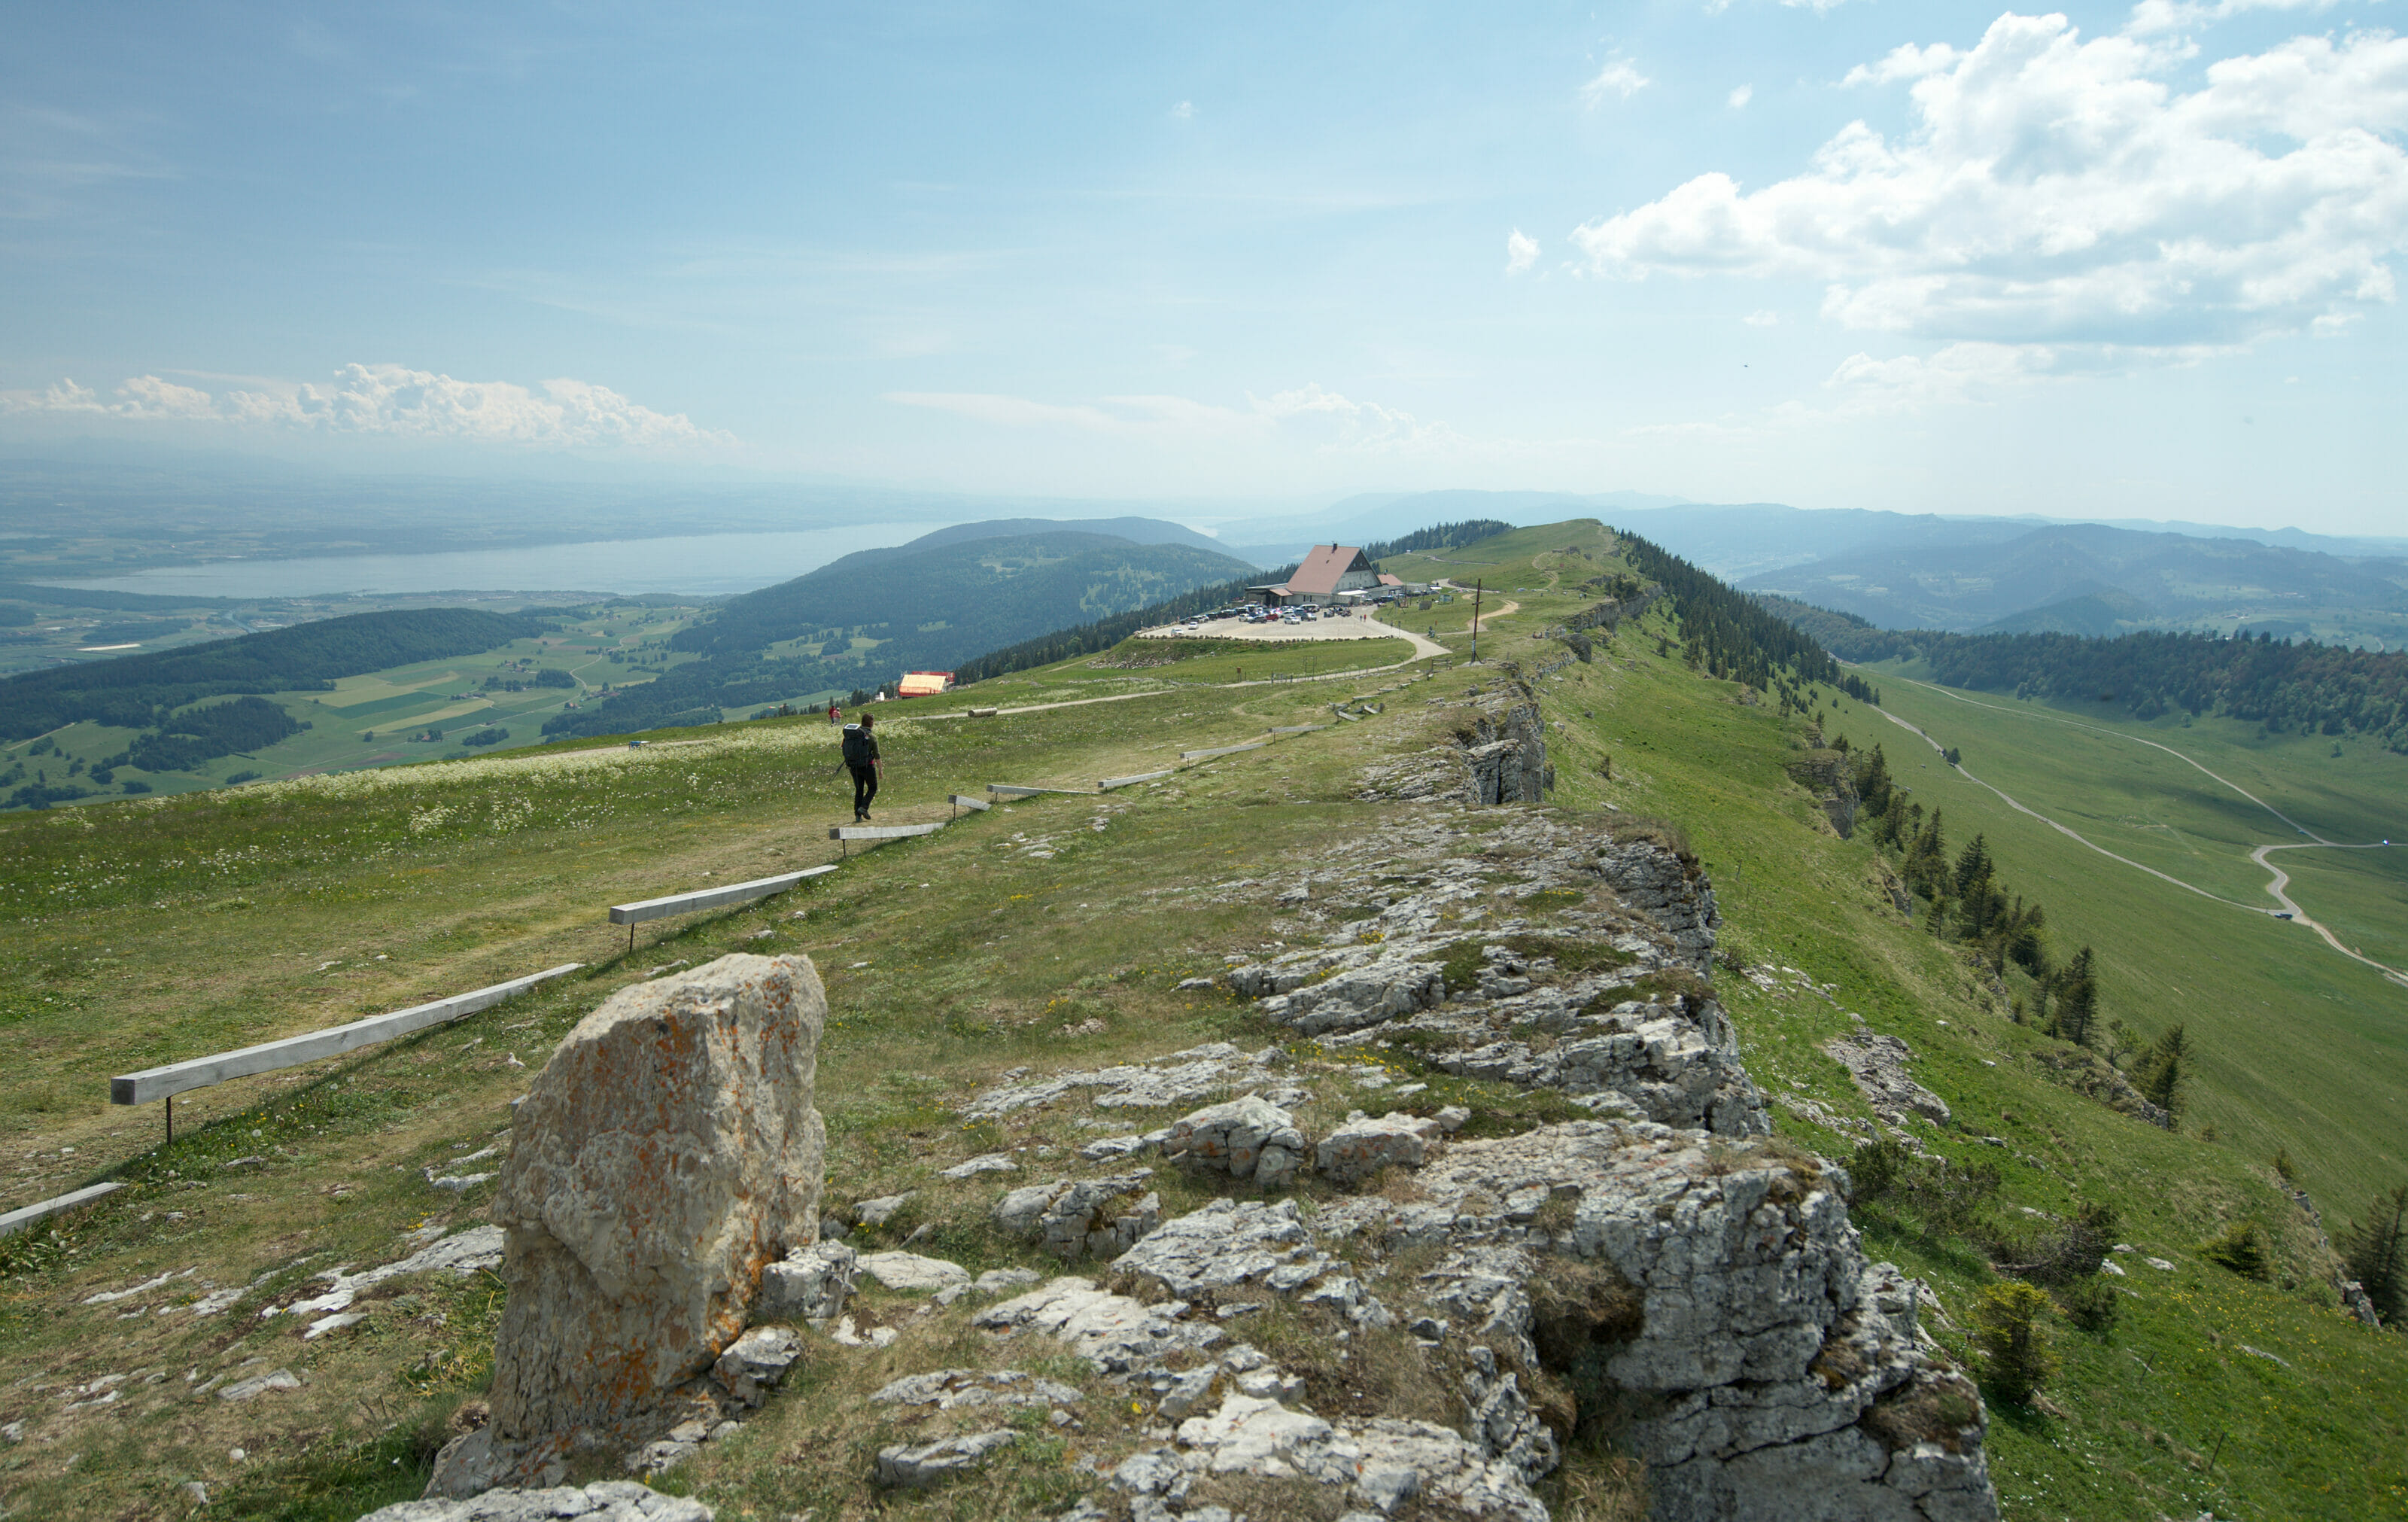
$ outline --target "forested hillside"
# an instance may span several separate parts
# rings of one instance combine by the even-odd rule
[[[589,709],[564,713],[546,724],[547,734],[597,735],[626,732],[695,719],[705,711],[752,706],[804,693],[876,687],[911,669],[953,669],[985,653],[1009,647],[1082,616],[1093,619],[1158,604],[1205,585],[1220,589],[1258,579],[1244,562],[1177,543],[1139,544],[1106,534],[1060,532],[938,544],[913,553],[886,549],[851,555],[795,580],[733,599],[713,617],[675,636],[670,648],[702,656]]]
[[[1927,630],[1883,631],[1856,617],[1784,598],[1760,596],[1758,602],[1849,661],[1923,660],[1938,682],[1952,686],[2047,699],[2109,703],[2145,720],[2174,710],[2249,720],[2278,733],[2368,736],[2408,754],[2408,653],[2368,651],[2261,636],[2229,639],[2199,634],[2134,633],[2114,638],[2088,638],[2060,633],[1962,635]]]
[[[323,620],[191,647],[0,679],[0,739],[18,741],[81,720],[136,729],[151,727],[176,709],[210,697],[328,687],[338,678],[421,661],[480,653],[549,629],[541,620],[460,609],[387,610]]]
[[[1858,678],[1842,671],[1816,639],[1698,567],[1636,536],[1626,534],[1621,538],[1630,563],[1664,587],[1680,623],[1688,662],[1715,677],[1740,681],[1759,689],[1772,686],[1776,671],[1785,668],[1802,682],[1828,683],[1861,700],[1878,702],[1878,695]]]

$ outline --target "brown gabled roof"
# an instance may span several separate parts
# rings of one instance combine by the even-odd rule
[[[1340,578],[1354,567],[1362,553],[1360,548],[1332,544],[1327,546],[1315,545],[1285,584],[1288,592],[1319,595],[1334,594]]]

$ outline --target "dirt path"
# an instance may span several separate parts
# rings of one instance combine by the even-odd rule
[[[2381,971],[2387,978],[2408,987],[2408,974],[2374,960],[2343,944],[2329,928],[2310,916],[2284,892],[2289,881],[2288,874],[2267,859],[2270,853],[2280,850],[2303,849],[2374,850],[2386,848],[2391,842],[2353,844],[2318,840],[2259,845],[2251,854],[2251,859],[2272,875],[2265,891],[2281,904],[2296,922],[2315,930],[2334,951]]]
[[[2185,763],[2277,818],[2308,840],[2263,844],[2252,851],[2250,859],[2271,875],[2265,890],[2282,908],[2274,911],[2225,897],[2106,849],[2066,826],[2029,808],[1958,764],[1955,770],[1995,795],[2012,809],[2035,819],[2098,854],[2200,897],[2249,912],[2290,919],[2315,931],[2335,951],[2381,972],[2387,979],[2408,987],[2408,973],[2368,957],[2342,943],[2327,926],[2310,916],[2284,893],[2290,877],[2266,858],[2270,852],[2289,849],[2385,849],[2390,842],[2346,843],[2328,840],[2243,787],[2171,747],[2158,742],[2083,723],[1983,702],[1932,684],[1894,677],[1895,681],[1971,706],[2056,724],[2158,750]],[[1883,718],[1916,735],[1943,755],[1945,748],[1917,725],[1884,711]]]
[[[1508,599],[1498,606],[1482,610],[1475,619],[1468,620],[1465,627],[1467,632],[1477,634],[1484,631],[1493,620],[1509,615],[1519,610],[1521,605],[1517,600]],[[1475,595],[1472,589],[1465,589],[1449,580],[1442,580],[1438,583],[1459,594]]]

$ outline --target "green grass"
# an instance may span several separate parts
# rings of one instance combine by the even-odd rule
[[[2104,1010],[2152,1035],[2181,1021],[2198,1052],[2202,1078],[2191,1122],[2214,1127],[2242,1155],[2260,1161],[2287,1147],[2322,1208],[2346,1215],[2408,1173],[2408,989],[2333,953],[2309,929],[2253,911],[2273,906],[2249,848],[2300,839],[2273,816],[2173,757],[2132,741],[2144,738],[2181,751],[2308,826],[2339,840],[2407,839],[2408,760],[2367,748],[2334,761],[2328,739],[2256,740],[2253,727],[2217,720],[2118,725],[1983,695],[1949,696],[1880,674],[1886,709],[1961,750],[1968,770],[2102,847],[2253,909],[2197,897],[2088,850],[1946,768],[1922,741],[1858,704],[1832,713],[1827,728],[1862,747],[1879,741],[1919,803],[1943,810],[1954,847],[1983,832],[2013,888],[2045,904],[2060,955],[2082,942],[2096,946],[2103,968]],[[2298,882],[2293,897],[2314,915],[2331,916],[2376,955],[2408,935],[2408,915],[2399,912],[2408,848],[2386,852],[2285,851],[2274,857]]]
[[[605,905],[832,858],[823,826],[846,818],[832,730],[815,718],[701,729],[636,752],[615,742],[0,818],[0,880],[13,911],[0,951],[0,1122],[11,1206],[112,1175],[132,1188],[0,1254],[0,1421],[27,1419],[30,1441],[0,1455],[0,1505],[50,1518],[185,1515],[176,1485],[203,1478],[241,1515],[341,1517],[408,1491],[451,1410],[481,1389],[498,1284],[417,1282],[346,1335],[306,1345],[256,1307],[324,1264],[385,1262],[406,1227],[470,1221],[485,1198],[437,1196],[420,1173],[491,1139],[509,1099],[578,1017],[652,968],[741,950],[809,951],[828,980],[833,1021],[820,1059],[833,1201],[912,1187],[940,1251],[972,1267],[1039,1262],[984,1225],[992,1191],[934,1171],[979,1151],[1077,1143],[1043,1114],[967,1127],[952,1106],[1005,1067],[1101,1065],[1216,1039],[1277,1040],[1247,1006],[1174,984],[1304,931],[1268,898],[1195,889],[1296,869],[1415,809],[1355,799],[1362,766],[1434,742],[1450,720],[1422,701],[1498,681],[1495,666],[1457,670],[1397,696],[1381,718],[1293,738],[1108,797],[1042,797],[872,852],[781,898],[643,927],[632,957]],[[2274,1186],[2250,1113],[2331,1104],[2320,1086],[2354,1081],[2315,1047],[2388,1053],[2364,1009],[2315,996],[2357,975],[2341,957],[2299,962],[2276,927],[2141,878],[2164,902],[2003,824],[1989,836],[2004,877],[2047,902],[2056,942],[2100,947],[2108,1012],[2148,1022],[2178,1008],[2214,1052],[2194,1104],[2229,1140],[2140,1126],[2055,1083],[2035,1060],[2055,1044],[2012,1021],[1961,955],[1890,909],[1869,840],[1839,840],[1786,771],[1805,727],[1655,653],[1662,610],[1539,682],[1561,811],[1598,820],[1614,810],[1679,826],[1713,875],[1730,961],[1715,981],[1766,1091],[1860,1118],[1866,1105],[1820,1044],[1862,1017],[1912,1044],[1914,1074],[1955,1107],[1956,1127],[1914,1127],[1932,1152],[2002,1168],[2004,1226],[2100,1201],[2121,1213],[2123,1238],[2177,1269],[2131,1268],[2120,1324],[2105,1338],[2054,1326],[2067,1369],[2034,1409],[1995,1409],[1990,1452],[2010,1518],[2357,1517],[2402,1515],[2408,1343],[2362,1331],[2333,1310],[2305,1219]],[[1077,661],[966,690],[965,703],[1136,697],[985,720],[883,723],[885,819],[943,818],[942,796],[993,781],[1065,783],[1160,768],[1177,753],[1325,714],[1344,680],[1236,689],[1113,686]],[[859,1478],[880,1433],[858,1397],[894,1372],[999,1357],[954,1311],[916,1325],[886,1354],[819,1361],[736,1442],[670,1477],[740,1519],[868,1504]],[[188,1095],[173,1151],[160,1150],[157,1113],[110,1110],[107,1075],[330,1023],[570,959],[588,970],[455,1025],[334,1062]],[[1483,653],[1533,673],[1563,653],[1539,631],[1590,600],[1578,584],[1608,565],[1598,530],[1560,524],[1446,555],[1523,605],[1483,638]],[[896,1516],[1058,1515],[1064,1469],[1126,1435],[1096,1397],[1083,1434],[1014,1455],[994,1484],[882,1503]],[[2331,1220],[2353,1210],[2353,1156],[2384,1142],[2378,1079],[2365,1078],[2351,1113],[2286,1135]],[[1965,1242],[1868,1213],[1869,1247],[1928,1279],[1959,1324],[1991,1271]],[[85,1297],[187,1266],[224,1285],[263,1285],[219,1320],[121,1319]],[[1478,1135],[1570,1113],[1561,1098],[1444,1078],[1423,1098],[1470,1104]],[[308,1390],[233,1409],[177,1392],[254,1357],[302,1374]],[[2236,1220],[2270,1230],[2278,1276],[2259,1285],[2207,1264],[2197,1248]],[[63,1415],[64,1390],[109,1371],[135,1375],[116,1407]],[[1842,1158],[1854,1141],[1776,1108],[1783,1139]],[[1914,773],[1945,801],[1958,840],[1978,825],[1970,785]],[[2258,1046],[2248,999],[2281,978],[2295,991]],[[2004,737],[1957,730],[1970,765],[2003,765]],[[2262,969],[2180,981],[2210,954]],[[1166,1206],[1190,1208],[1193,1182],[1167,1179]]]
[[[136,782],[158,796],[214,788],[243,773],[267,780],[458,756],[464,737],[491,726],[505,730],[502,750],[542,744],[541,725],[570,701],[592,702],[600,686],[641,683],[652,674],[632,663],[655,666],[687,658],[638,646],[664,639],[691,620],[695,610],[676,608],[623,609],[566,620],[561,632],[546,639],[520,640],[480,654],[394,668],[343,680],[333,692],[295,691],[267,695],[309,729],[257,752],[220,758],[192,772],[151,772],[119,767],[107,785],[92,783],[88,769],[127,748],[140,732],[81,722],[50,735],[56,751],[39,757],[30,754],[31,739],[0,747],[0,773],[22,763],[27,782],[42,769],[51,783],[83,786],[99,797],[65,806],[89,806]],[[580,685],[485,691],[488,677],[523,681],[539,668],[566,668]],[[431,728],[443,733],[438,742],[409,739]]]

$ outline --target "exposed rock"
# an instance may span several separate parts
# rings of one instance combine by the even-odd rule
[[[1026,1294],[985,1309],[973,1317],[973,1326],[995,1330],[1029,1330],[1055,1338],[1108,1374],[1154,1373],[1174,1350],[1205,1351],[1225,1340],[1216,1327],[1182,1319],[1190,1307],[1181,1302],[1152,1305],[1098,1288],[1092,1280],[1066,1275]]]
[[[1843,839],[1851,837],[1859,800],[1853,780],[1853,773],[1846,752],[1817,748],[1788,763],[1786,769],[1791,778],[1815,796],[1817,801],[1837,833]]]
[[[1237,1202],[1222,1199],[1166,1224],[1113,1262],[1114,1270],[1154,1278],[1178,1298],[1223,1297],[1246,1288],[1267,1289],[1304,1304],[1321,1305],[1362,1324],[1387,1325],[1388,1313],[1339,1261],[1316,1247],[1293,1200]]]
[[[1443,1131],[1440,1121],[1393,1112],[1376,1120],[1356,1114],[1316,1144],[1316,1170],[1323,1177],[1351,1189],[1390,1166],[1419,1168],[1432,1155]]]
[[[1016,1433],[1008,1429],[996,1429],[912,1445],[893,1445],[881,1449],[876,1458],[876,1480],[888,1486],[923,1488],[976,1470],[991,1454],[1016,1442]]]
[[[1484,1458],[1506,1462],[1526,1483],[1534,1483],[1556,1468],[1560,1460],[1560,1446],[1555,1434],[1540,1420],[1520,1389],[1517,1374],[1500,1370],[1491,1348],[1480,1346],[1470,1349],[1471,1369],[1464,1386],[1471,1437]]]
[[[446,1271],[464,1277],[499,1265],[505,1243],[503,1229],[491,1225],[473,1228],[428,1243],[402,1259],[353,1274],[341,1268],[321,1271],[313,1279],[329,1281],[331,1288],[286,1305],[266,1307],[260,1312],[263,1318],[287,1314],[315,1317],[349,1307],[362,1292],[393,1278],[422,1271]],[[239,1297],[239,1289],[206,1297],[193,1307],[196,1315],[213,1314]]]
[[[951,1180],[963,1180],[988,1172],[1005,1172],[1017,1170],[1017,1165],[1007,1154],[989,1154],[968,1159],[964,1162],[939,1170],[939,1176]]]
[[[1429,883],[1354,926],[1354,940],[1293,952],[1228,972],[1231,989],[1255,998],[1266,1017],[1336,1046],[1402,1038],[1448,1072],[1562,1091],[1594,1110],[1737,1136],[1768,1132],[1762,1097],[1745,1073],[1732,1026],[1697,972],[1710,967],[1717,918],[1710,886],[1670,850],[1650,840],[1610,841],[1545,818],[1532,818],[1500,831],[1520,884],[1498,890],[1487,863],[1465,862],[1434,868]],[[1540,927],[1521,919],[1467,929],[1490,905],[1569,890],[1582,898]]]
[[[1161,1223],[1160,1197],[1145,1187],[1153,1170],[1140,1170],[1134,1172],[1082,1181],[1058,1180],[1014,1190],[1007,1194],[993,1213],[998,1225],[1013,1234],[1039,1240],[1047,1252],[1071,1261],[1086,1256],[1108,1259],[1126,1250]]]
[[[1419,1497],[1466,1516],[1524,1522],[1545,1522],[1548,1514],[1509,1462],[1485,1459],[1461,1434],[1432,1423],[1389,1419],[1330,1421],[1271,1400],[1232,1392],[1211,1415],[1189,1417],[1176,1430],[1182,1453],[1161,1455],[1149,1469],[1124,1464],[1116,1473],[1140,1484],[1157,1482],[1167,1491],[1186,1472],[1306,1478],[1340,1489],[1384,1515]]]
[[[767,1266],[753,1307],[754,1316],[770,1321],[824,1321],[840,1314],[860,1269],[856,1250],[841,1242],[822,1242],[792,1252],[786,1259]]]
[[[912,1198],[910,1191],[899,1194],[860,1201],[853,1208],[853,1224],[871,1227],[883,1226]]]
[[[1252,1095],[1199,1110],[1175,1122],[1162,1148],[1166,1156],[1207,1170],[1226,1172],[1234,1179],[1252,1182],[1268,1188],[1292,1184],[1306,1148],[1306,1140],[1288,1113],[1257,1095]]]
[[[1231,1043],[1220,1041],[1143,1062],[1031,1080],[1025,1068],[1004,1073],[1001,1082],[976,1097],[962,1112],[967,1119],[991,1119],[1021,1110],[1045,1106],[1082,1090],[1096,1090],[1092,1103],[1098,1108],[1172,1108],[1198,1103],[1219,1089],[1280,1086],[1286,1056],[1274,1046],[1249,1055]]]
[[[1822,1050],[1843,1066],[1879,1116],[1894,1125],[1902,1123],[1904,1112],[1912,1111],[1942,1125],[1950,1119],[1951,1111],[1940,1097],[1912,1081],[1904,1067],[1914,1053],[1899,1038],[1859,1031],[1852,1037],[1836,1037],[1823,1043]]]
[[[224,1386],[215,1392],[222,1401],[236,1403],[247,1401],[272,1391],[300,1389],[303,1383],[289,1370],[280,1369]]]
[[[676,977],[624,988],[580,1022],[554,1051],[521,1105],[493,1211],[508,1235],[503,1274],[510,1289],[496,1342],[491,1426],[440,1455],[429,1495],[456,1495],[551,1473],[579,1443],[638,1443],[677,1420],[698,1397],[688,1388],[742,1331],[766,1267],[815,1240],[825,1132],[812,1102],[816,1047],[825,1017],[824,991],[808,957],[733,955]]]
[[[1454,1248],[1423,1278],[1432,1305],[1526,1366],[1544,1357],[1539,1341],[1610,1333],[1608,1374],[1656,1410],[1632,1427],[1633,1446],[1650,1464],[1654,1515],[1668,1522],[1743,1517],[1995,1517],[1982,1451],[1981,1403],[1962,1377],[1928,1362],[1915,1337],[1916,1289],[1891,1268],[1865,1263],[1837,1191],[1811,1170],[1689,1130],[1573,1121],[1496,1141],[1459,1142],[1418,1176],[1426,1202],[1404,1205],[1368,1196],[1324,1213],[1321,1230],[1357,1232],[1390,1249],[1435,1242]],[[1511,1445],[1514,1400],[1498,1398],[1498,1382],[1466,1392],[1476,1403],[1496,1400],[1497,1439]],[[1580,1285],[1577,1296],[1555,1291],[1542,1315],[1530,1289],[1547,1280]]]
[[[858,1258],[860,1268],[888,1289],[907,1291],[939,1290],[971,1282],[969,1271],[950,1261],[898,1251],[867,1254]]]
[[[550,1522],[558,1518],[576,1518],[582,1522],[713,1522],[713,1510],[699,1500],[664,1494],[633,1481],[606,1481],[584,1486],[498,1491],[468,1499],[433,1499],[394,1503],[366,1515],[359,1522]]]
[[[1468,801],[1480,805],[1541,802],[1546,789],[1547,768],[1543,721],[1535,702],[1514,703],[1498,714],[1480,717],[1473,731],[1462,739],[1470,774]]]
[[[914,1406],[927,1405],[944,1411],[989,1406],[1005,1407],[1067,1406],[1082,1401],[1082,1392],[1070,1386],[1016,1371],[982,1371],[949,1369],[905,1376],[890,1383],[869,1397],[873,1402]]]
[[[1365,799],[1448,800],[1479,806],[1541,802],[1551,783],[1544,739],[1544,721],[1521,682],[1511,679],[1493,693],[1471,695],[1472,716],[1459,726],[1449,744],[1365,768],[1357,797]]]
[[[746,1331],[726,1348],[713,1365],[712,1374],[724,1388],[748,1406],[759,1406],[782,1381],[802,1354],[801,1339],[790,1328],[765,1325]]]
[[[2095,1098],[2124,1114],[2171,1131],[2176,1125],[2174,1116],[2142,1095],[2116,1068],[2097,1054],[2078,1047],[2065,1046],[2052,1050],[2044,1047],[2032,1051],[2031,1058],[2047,1075],[2069,1087]]]

